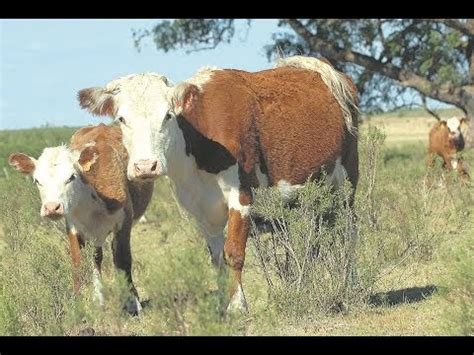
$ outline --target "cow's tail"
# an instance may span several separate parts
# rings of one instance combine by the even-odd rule
[[[276,67],[292,67],[305,69],[314,71],[320,74],[322,79],[336,99],[342,111],[348,131],[355,134],[357,127],[357,122],[359,114],[357,94],[353,85],[349,78],[332,67],[331,65],[324,61],[313,57],[297,56],[291,56],[293,57],[282,58],[277,61]]]

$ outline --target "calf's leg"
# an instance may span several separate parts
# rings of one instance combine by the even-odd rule
[[[70,246],[70,250],[73,268],[73,278],[74,292],[77,296],[79,294],[81,286],[81,279],[79,269],[81,262],[81,250],[84,245],[83,241],[79,234],[71,229],[68,229],[68,237]]]
[[[117,270],[120,270],[124,272],[129,285],[130,292],[132,297],[127,301],[124,307],[130,315],[138,315],[142,308],[138,298],[138,294],[133,283],[131,271],[132,261],[130,243],[132,221],[131,214],[126,214],[125,219],[120,229],[115,234],[112,243],[113,262]]]

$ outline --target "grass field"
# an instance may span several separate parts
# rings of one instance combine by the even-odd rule
[[[104,249],[104,278],[105,305],[102,309],[92,301],[92,288],[87,286],[80,297],[73,298],[70,261],[63,223],[41,220],[39,216],[39,196],[30,179],[20,176],[7,165],[7,157],[11,152],[20,151],[37,156],[44,147],[67,142],[74,128],[48,128],[14,131],[0,131],[0,335],[77,335],[93,328],[96,335],[147,335],[158,334],[181,335],[433,335],[474,335],[474,229],[473,186],[461,186],[455,175],[446,175],[442,184],[441,171],[428,172],[426,166],[426,151],[428,131],[435,120],[415,110],[364,118],[360,134],[361,176],[356,198],[356,209],[360,224],[357,257],[363,274],[371,277],[366,297],[350,303],[345,311],[330,311],[314,306],[312,299],[295,298],[293,303],[277,301],[266,281],[257,255],[255,240],[249,240],[243,282],[249,307],[248,315],[225,318],[220,317],[216,270],[211,265],[203,239],[199,235],[193,223],[177,205],[173,197],[170,182],[165,178],[158,179],[152,204],[146,213],[147,223],[136,225],[132,233],[133,274],[141,298],[150,301],[139,318],[132,318],[120,312],[120,300],[123,295],[123,280],[114,273],[109,248]],[[83,277],[90,281],[92,262],[92,249],[86,247]],[[373,127],[379,128],[386,136],[383,146],[374,144],[374,137],[381,137]],[[463,152],[468,166],[474,167],[474,150]],[[324,289],[320,293],[329,297],[332,291]],[[283,285],[274,285],[276,292]]]

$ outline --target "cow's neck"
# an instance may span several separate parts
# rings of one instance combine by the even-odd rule
[[[193,176],[196,174],[196,166],[193,157],[186,154],[186,144],[183,132],[179,127],[177,121],[173,120],[173,127],[172,131],[174,134],[174,138],[170,147],[167,158],[168,164],[168,176],[177,184],[185,184],[192,183]]]
[[[193,215],[200,226],[207,233],[215,233],[215,229],[221,232],[225,225],[227,217],[227,211],[224,207],[225,199],[218,182],[219,178],[219,173],[211,173],[201,168],[194,155],[189,152],[189,138],[183,130],[176,123],[176,127],[174,140],[168,156],[168,175],[173,183],[176,197],[180,205],[192,215]],[[201,148],[201,145],[194,148]]]
[[[67,224],[72,227],[87,240],[93,240],[96,246],[101,246],[109,233],[115,229],[118,224],[120,224],[123,218],[123,213],[122,209],[112,212],[108,211],[105,202],[100,198],[95,190],[90,186],[85,184],[79,190],[74,192],[75,200],[71,202],[71,212],[66,216]]]

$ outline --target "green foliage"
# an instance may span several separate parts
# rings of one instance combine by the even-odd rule
[[[57,225],[49,226],[39,221],[39,210],[33,184],[25,187],[26,182],[21,176],[2,182],[0,192],[0,218],[4,233],[3,242],[5,243],[4,250],[0,255],[0,334],[23,335],[36,335],[45,334],[58,335],[67,332],[63,326],[62,321],[71,302],[72,284],[70,263],[64,234],[58,230]],[[26,200],[31,203],[25,205]]]
[[[351,254],[348,232],[352,228],[345,198],[347,191],[335,196],[325,185],[309,184],[297,194],[300,207],[292,211],[279,201],[275,191],[267,190],[259,195],[261,212],[277,220],[282,230],[278,235],[262,234],[249,240],[243,282],[251,313],[245,318],[228,318],[221,314],[226,297],[217,287],[224,281],[212,266],[203,240],[189,219],[183,217],[172,196],[170,181],[158,179],[152,204],[146,215],[149,223],[135,225],[132,233],[133,277],[141,298],[146,301],[141,317],[130,317],[121,309],[128,292],[123,275],[116,273],[111,260],[110,241],[104,246],[103,276],[104,306],[98,305],[92,294],[93,246],[85,247],[80,273],[85,285],[79,296],[74,296],[69,248],[63,222],[44,221],[39,215],[40,202],[37,190],[29,178],[16,173],[5,161],[12,151],[24,151],[36,157],[45,146],[66,142],[73,129],[40,129],[29,131],[1,132],[0,161],[7,174],[0,175],[0,335],[73,335],[94,333],[98,335],[140,335],[163,334],[217,335],[226,334],[294,334],[294,328],[301,334],[350,334],[351,329],[337,328],[340,323],[352,320],[359,325],[366,321],[359,316],[371,317],[362,334],[388,334],[395,324],[404,324],[421,323],[418,318],[428,314],[421,327],[426,334],[440,324],[442,334],[472,334],[472,224],[467,223],[473,215],[472,187],[460,185],[455,174],[443,174],[439,165],[429,172],[426,168],[426,147],[420,143],[397,145],[385,145],[383,133],[363,123],[360,130],[360,178],[355,200],[358,234],[355,252],[358,282],[347,287],[346,265]],[[375,293],[413,286],[425,286],[429,281],[442,289],[442,294],[420,304],[420,310],[411,305],[394,307],[380,306],[373,310],[368,297]],[[466,151],[465,162],[473,162],[474,152]],[[430,270],[426,280],[418,278],[423,268]],[[331,222],[320,218],[329,212],[334,216]],[[396,317],[404,312],[412,317],[405,321]],[[286,257],[287,243],[295,255]],[[435,312],[439,307],[442,318]],[[276,265],[274,251],[280,266]]]
[[[210,264],[207,251],[202,245],[202,240],[189,239],[190,245],[185,249],[172,249],[165,257],[149,267],[159,271],[150,275],[146,282],[150,290],[150,296],[154,301],[151,306],[154,312],[153,319],[153,333],[177,335],[207,335],[230,334],[238,332],[237,323],[230,319],[226,319],[222,316],[225,297],[223,293],[224,288],[218,288],[216,281],[217,274]]]
[[[210,49],[214,48],[221,42],[229,43],[235,32],[233,19],[218,20],[214,19],[179,19],[171,21],[164,20],[156,25],[152,30],[142,30],[134,31],[133,35],[136,48],[140,51],[140,43],[144,37],[152,36],[156,46],[162,49],[166,52],[180,48],[190,46],[195,48],[199,46],[202,49]]]
[[[254,243],[261,262],[262,269],[265,273],[275,306],[283,313],[300,316],[305,314],[317,312],[326,313],[340,309],[362,295],[360,289],[356,290],[352,282],[351,268],[354,267],[353,259],[357,232],[349,202],[352,192],[349,183],[345,188],[333,193],[328,185],[321,181],[319,182],[309,182],[298,191],[294,201],[290,205],[282,201],[281,197],[277,190],[264,189],[256,191],[256,200],[251,212],[271,221],[274,231],[268,236],[262,237],[254,230]]]
[[[305,55],[328,57],[338,69],[351,74],[354,79],[361,94],[361,106],[364,110],[373,112],[407,106],[412,107],[421,104],[420,95],[411,95],[407,102],[405,93],[414,89],[398,84],[397,79],[387,74],[395,67],[420,76],[430,83],[427,96],[438,100],[437,89],[444,84],[449,84],[455,87],[469,82],[469,55],[468,41],[473,39],[445,22],[420,19],[304,19],[299,21],[303,29],[299,31],[288,19],[278,21],[279,31],[272,34],[272,42],[264,47],[269,60],[276,56]],[[215,48],[220,43],[230,43],[240,22],[227,19],[210,20],[206,19],[179,19],[172,21],[161,21],[150,30],[143,30],[134,34],[134,38],[137,45],[146,37],[150,37],[158,49],[166,51],[184,47],[189,51]],[[351,50],[368,57],[371,63],[378,62],[378,68],[359,63],[355,64],[349,59],[344,61],[325,50],[312,39],[317,39],[317,43],[326,43],[338,49],[347,51]],[[415,89],[420,91],[421,87],[415,85]]]
[[[469,208],[458,211],[464,217],[464,229],[467,231],[464,239],[460,241],[456,240],[448,244],[448,246],[442,253],[442,260],[447,267],[445,273],[441,276],[439,281],[443,291],[444,301],[442,305],[443,312],[440,327],[444,334],[455,335],[474,336],[474,233],[472,233],[474,226],[472,217],[474,213],[472,201],[469,202]]]
[[[473,250],[472,246],[474,241],[472,237],[466,239],[466,242],[452,248],[449,258],[447,257],[446,261],[450,266],[449,274],[443,281],[443,285],[447,288],[445,291],[445,303],[443,306],[443,323],[441,324],[442,330],[445,334],[472,336],[474,335],[474,308],[473,304],[474,294],[474,276]]]

